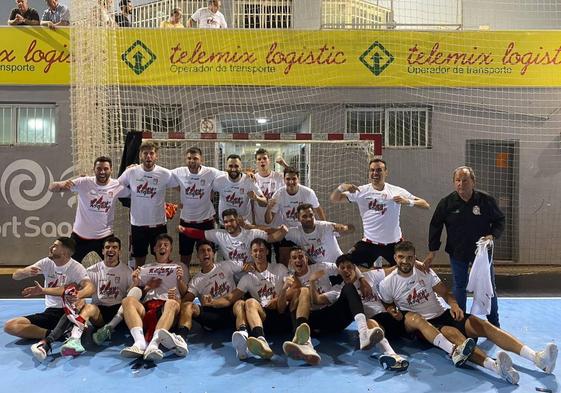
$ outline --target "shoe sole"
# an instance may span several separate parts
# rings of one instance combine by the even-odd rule
[[[361,346],[360,349],[362,350],[366,350],[371,348],[376,344],[380,342],[384,337],[384,333],[382,329],[380,328],[374,328],[374,330],[370,337],[370,341],[368,342],[366,346]]]
[[[126,358],[138,358],[143,357],[144,353],[126,348],[122,350],[121,349],[120,355]]]
[[[310,328],[308,324],[306,323],[302,323],[302,324],[298,326],[295,332],[295,335],[292,341],[296,343],[296,344],[303,345],[307,343],[310,338]]]
[[[106,339],[101,340],[96,331],[92,336],[92,338],[95,344],[99,346],[100,345],[104,342],[111,339],[111,338],[110,334]]]
[[[159,361],[163,359],[163,353],[160,352],[162,351],[152,351],[144,355],[144,360],[149,361]]]
[[[317,365],[321,362],[321,357],[316,354],[307,354],[303,353],[296,343],[288,341],[283,344],[283,350],[286,355],[291,358],[297,360],[303,360],[307,363],[311,365]]]
[[[272,358],[273,354],[273,352],[269,349],[267,349],[261,341],[253,337],[249,337],[247,343],[249,351],[256,356],[257,356],[264,359],[268,359]]]
[[[454,363],[455,367],[460,367],[465,364],[473,352],[475,348],[476,344],[474,340],[470,339],[465,346],[462,351],[463,358],[458,362]]]
[[[544,368],[543,371],[548,374],[551,374],[554,370],[558,354],[558,350],[557,346],[553,345],[550,345],[547,347],[548,351],[548,358],[550,359],[549,364],[549,366]]]
[[[47,355],[46,352],[38,350],[34,350],[32,347],[32,353],[35,359],[41,362],[42,362],[46,359]]]
[[[407,370],[409,366],[409,362],[407,360],[403,359],[399,361],[392,356],[381,356],[379,360],[382,367],[390,371],[393,371],[398,372]]]
[[[188,349],[185,348],[179,345],[171,333],[166,331],[160,331],[159,335],[160,341],[163,346],[168,349],[172,349],[177,356],[184,357],[188,354]]]
[[[513,368],[513,364],[511,358],[506,353],[501,351],[497,355],[497,360],[499,361],[500,373],[501,377],[511,384],[517,385],[519,381],[519,374]],[[511,368],[514,372],[514,374],[510,374]]]
[[[235,332],[232,336],[232,344],[234,348],[236,351],[237,356],[239,360],[244,360],[248,358],[247,338],[244,337],[241,333],[237,334],[235,334],[239,332]]]
[[[73,356],[73,357],[81,355],[84,351],[77,351],[76,349],[72,348],[61,348],[61,355],[66,357]]]

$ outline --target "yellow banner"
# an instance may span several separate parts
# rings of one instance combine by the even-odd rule
[[[163,30],[119,29],[114,32],[116,45],[113,54],[120,70],[111,73],[111,83],[139,86],[255,85],[260,86],[367,87],[561,87],[561,31],[499,32],[324,31],[208,30],[186,29]],[[54,32],[41,28],[3,28],[0,51],[0,84],[27,84],[48,85],[69,83],[69,34],[72,30],[61,29]]]

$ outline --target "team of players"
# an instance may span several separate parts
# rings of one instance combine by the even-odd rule
[[[284,343],[283,350],[289,356],[316,365],[322,360],[311,343],[311,335],[342,330],[356,320],[361,350],[377,345],[381,365],[392,370],[407,370],[408,361],[394,352],[388,340],[415,332],[447,353],[457,367],[469,360],[493,371],[515,385],[519,377],[508,354],[501,350],[493,360],[475,346],[474,338],[486,337],[503,349],[532,360],[542,370],[551,374],[556,362],[557,346],[549,343],[543,351],[536,352],[496,326],[464,312],[434,272],[416,260],[413,244],[402,240],[399,218],[401,205],[429,208],[428,202],[386,182],[387,165],[379,158],[369,163],[369,184],[359,187],[344,182],[331,195],[331,202],[353,202],[358,204],[365,235],[348,254],[343,254],[335,238],[355,230],[353,225],[328,222],[313,190],[300,184],[298,172],[282,161],[284,176],[272,171],[268,152],[262,148],[256,152],[257,171],[243,174],[240,156],[232,155],[227,158],[225,173],[203,165],[201,149],[191,147],[186,153],[186,166],[171,171],[157,165],[158,147],[145,141],[140,148],[140,165],[128,168],[117,180],[111,178],[111,160],[102,156],[94,162],[94,175],[51,184],[51,191],[73,191],[78,193],[79,201],[72,238],[58,238],[50,248],[49,257],[14,273],[14,280],[43,274],[46,282],[24,289],[23,296],[44,295],[47,309],[42,313],[12,319],[5,324],[5,331],[18,337],[42,339],[31,348],[37,359],[45,359],[55,341],[71,323],[70,336],[61,348],[62,355],[78,355],[84,351],[80,338],[88,322],[97,329],[92,338],[98,344],[110,338],[115,327],[124,319],[135,343],[121,351],[122,356],[158,361],[164,357],[161,347],[171,350],[180,357],[188,354],[187,339],[194,319],[208,330],[233,328],[232,342],[240,360],[252,355],[266,359],[273,356],[264,332],[294,332],[293,339]],[[134,271],[119,262],[120,240],[111,234],[116,198],[131,195],[131,226],[132,248],[137,267]],[[165,195],[167,188],[178,188],[181,196],[181,215],[178,230],[181,262],[170,261],[173,239],[166,234]],[[86,270],[78,262],[91,250],[103,255],[103,260]],[[380,255],[395,267],[361,272],[356,265],[371,267]],[[201,271],[188,280],[190,259],[195,244]],[[224,229],[214,229],[213,191],[219,193],[218,215]],[[216,263],[213,243],[218,245],[223,260]],[[153,251],[156,263],[144,264],[149,250]],[[270,254],[274,248],[278,263],[270,263]],[[83,299],[92,296],[92,304],[85,304]]]

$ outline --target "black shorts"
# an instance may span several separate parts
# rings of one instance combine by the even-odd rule
[[[200,312],[199,316],[192,318],[196,321],[204,328],[208,330],[233,329],[235,326],[235,321],[233,313],[233,307],[217,308],[206,306],[200,306]]]
[[[186,236],[180,232],[179,237],[179,252],[181,256],[189,256],[192,254],[194,246],[197,240]],[[186,227],[204,230],[209,230],[214,229],[215,226],[214,219],[210,219],[199,223],[190,223],[180,220],[180,225]]]
[[[61,317],[65,314],[63,308],[46,308],[43,312],[25,316],[23,317],[27,319],[34,325],[42,328],[51,330],[55,328]]]
[[[337,302],[318,310],[312,310],[310,313],[309,321],[311,328],[315,334],[326,333],[337,333],[343,331],[347,326],[351,324],[354,319],[343,303]]]
[[[98,305],[102,319],[105,324],[111,321],[113,318],[117,313],[121,305],[119,304],[115,304],[117,305],[110,306]]]
[[[378,257],[382,257],[392,266],[396,265],[394,258],[394,250],[396,243],[392,243],[384,245],[368,242],[361,240],[354,245],[349,251],[352,261],[355,265],[359,265],[371,268]]]
[[[131,232],[132,254],[133,257],[145,257],[148,253],[148,249],[153,256],[154,254],[153,248],[155,244],[155,239],[158,235],[163,233],[167,233],[167,225],[165,224],[152,227],[146,226],[137,226],[131,225]]]
[[[276,310],[264,308],[266,316],[263,327],[266,333],[275,333],[277,334],[291,332],[292,330],[292,322],[290,313],[287,311],[281,314]]]
[[[385,337],[389,339],[395,339],[401,337],[408,336],[406,331],[404,322],[405,318],[403,318],[399,321],[393,318],[390,313],[386,312],[381,313],[377,314],[371,318],[376,321],[385,332]]]
[[[463,335],[467,337],[466,331],[465,330],[465,326],[467,319],[471,315],[467,313],[464,313],[464,318],[459,321],[454,320],[450,312],[450,309],[447,309],[444,313],[437,317],[429,320],[426,320],[434,326],[439,330],[444,326],[448,326],[453,327],[459,330]]]
[[[72,258],[81,263],[83,259],[89,252],[94,251],[99,255],[100,261],[102,258],[102,252],[105,239],[113,235],[108,236],[100,239],[86,239],[81,237],[74,232],[72,232],[71,237],[76,243],[76,248]]]

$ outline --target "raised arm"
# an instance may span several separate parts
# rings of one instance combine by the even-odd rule
[[[403,196],[399,195],[393,198],[394,202],[412,207],[416,207],[424,209],[429,209],[430,205],[423,199],[418,197],[412,196],[411,198],[407,198]]]
[[[70,189],[76,184],[71,180],[66,180],[64,181],[60,181],[51,183],[48,188],[49,191],[54,192],[64,192],[72,190]]]
[[[318,218],[320,220],[324,221],[327,219],[326,216],[324,209],[320,206],[316,207],[318,208],[313,208],[313,210]]]
[[[354,225],[350,224],[342,224],[334,223],[333,226],[333,231],[337,232],[341,235],[346,235],[354,232],[356,230],[355,229]]]
[[[282,225],[277,228],[276,229],[275,227],[273,231],[268,233],[267,241],[270,243],[278,242],[284,238],[288,232],[288,228],[284,225]]]
[[[342,183],[331,193],[330,197],[330,201],[333,203],[342,203],[347,202],[349,201],[344,192],[348,192],[353,193],[357,192],[359,190],[358,187],[353,184],[349,183]]]
[[[26,266],[28,267],[18,269],[13,273],[12,278],[15,280],[20,280],[39,275],[41,274],[41,270],[39,268],[32,265],[33,266]]]

